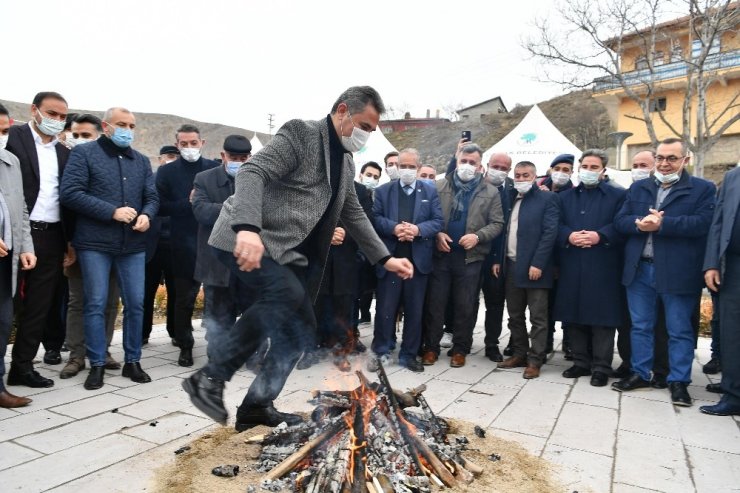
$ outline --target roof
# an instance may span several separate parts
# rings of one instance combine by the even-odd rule
[[[500,96],[498,96],[491,99],[475,104],[465,108],[463,108],[457,111],[458,113],[461,112],[475,108],[482,105],[498,100],[500,104],[508,114],[508,110]]]

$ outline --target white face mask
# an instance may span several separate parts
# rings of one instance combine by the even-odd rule
[[[631,170],[631,174],[633,182],[636,181],[647,178],[651,175],[650,174],[651,170],[640,168],[635,168]]]
[[[533,182],[515,182],[514,185],[515,188],[519,194],[523,195],[529,192],[533,186]]]
[[[65,120],[58,120],[44,116],[39,110],[36,111],[41,118],[41,123],[36,122],[36,125],[39,131],[48,136],[55,137],[64,130],[65,124]]]
[[[192,163],[197,161],[201,156],[201,148],[181,148],[180,153],[181,157],[185,160]]]
[[[371,190],[374,190],[378,185],[379,180],[375,178],[367,176],[363,176],[362,179],[362,184],[366,187]]]
[[[353,126],[352,134],[348,137],[342,135],[341,138],[342,143],[345,149],[350,152],[356,152],[364,147],[372,132],[365,131],[355,126],[352,120],[351,114],[348,112],[350,122]]]
[[[463,182],[468,182],[472,180],[475,176],[476,167],[472,165],[468,164],[459,164],[456,169],[456,173],[459,179]]]
[[[487,175],[492,185],[497,187],[501,185],[505,180],[508,175],[508,173],[497,169],[489,168],[487,172]]]
[[[405,185],[409,185],[415,181],[416,177],[417,169],[400,169],[399,172],[400,177],[400,181]]]
[[[386,166],[386,171],[388,175],[390,180],[396,180],[400,178],[398,167],[396,166]]]
[[[560,187],[566,184],[570,179],[570,174],[558,171],[552,171],[551,176],[552,181],[556,186]]]
[[[0,149],[5,149],[8,139],[9,136],[7,135],[0,135]]]
[[[598,172],[589,170],[579,170],[579,181],[586,186],[594,186],[598,184],[602,172]]]
[[[661,173],[657,169],[653,172],[655,177],[661,184],[672,184],[676,182],[680,179],[680,173],[676,172],[665,175]]]
[[[66,140],[66,144],[71,148],[73,148],[78,145],[94,141],[94,139],[68,137]]]

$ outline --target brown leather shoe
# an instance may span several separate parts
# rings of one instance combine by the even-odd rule
[[[114,359],[108,352],[106,355],[106,360],[104,365],[105,369],[112,370],[117,370],[121,369],[121,364]]]
[[[16,396],[6,391],[0,391],[0,408],[12,408],[23,407],[32,402],[32,399],[25,397]]]
[[[450,366],[454,368],[464,367],[466,358],[465,355],[458,353],[454,353],[451,358],[450,362]]]
[[[506,358],[504,361],[497,364],[497,368],[512,368],[525,367],[527,366],[525,358],[520,357],[516,356],[511,356],[513,357]]]
[[[85,369],[85,363],[84,359],[70,358],[60,373],[60,379],[67,379],[76,376],[81,370]]]
[[[523,373],[523,378],[525,379],[529,379],[538,378],[540,375],[540,368],[537,366],[530,364],[529,363]]]
[[[426,366],[430,366],[436,363],[438,359],[438,355],[433,351],[429,350],[425,351],[422,357],[422,364]]]

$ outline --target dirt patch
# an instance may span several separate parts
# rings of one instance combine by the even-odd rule
[[[255,486],[258,490],[263,474],[251,470],[262,449],[260,444],[246,444],[246,439],[252,436],[268,433],[269,427],[257,427],[237,435],[232,428],[225,427],[203,435],[188,445],[192,448],[177,457],[174,463],[157,470],[154,492],[187,493],[217,491],[221,493],[244,493],[249,485]],[[551,465],[546,461],[530,454],[516,442],[504,440],[487,434],[486,438],[478,438],[473,431],[474,424],[450,419],[451,435],[464,435],[470,440],[469,449],[463,456],[483,467],[484,471],[472,484],[459,486],[454,489],[433,489],[433,491],[464,492],[549,493],[565,490],[554,478]],[[232,478],[217,477],[210,473],[215,466],[234,464],[240,467],[239,476]],[[490,454],[497,454],[502,458],[495,462],[489,461]]]

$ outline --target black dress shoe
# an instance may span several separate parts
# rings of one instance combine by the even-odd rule
[[[572,350],[571,351],[570,347],[565,347],[564,350],[564,359],[568,361],[573,361],[574,358]]]
[[[708,374],[716,374],[721,372],[721,359],[714,357],[712,357],[709,362],[703,365],[702,369],[703,373]]]
[[[141,367],[139,362],[135,362],[131,363],[125,363],[122,372],[122,376],[129,378],[133,381],[139,383],[146,383],[151,382],[151,378]]]
[[[624,392],[650,388],[651,384],[649,381],[642,379],[636,372],[629,377],[621,380],[617,382],[612,383],[612,389],[617,391]]]
[[[700,412],[710,415],[719,416],[728,416],[732,415],[736,416],[740,416],[740,405],[734,405],[730,404],[723,398],[720,402],[714,405],[706,405],[699,408]]]
[[[629,377],[632,373],[631,368],[623,363],[616,369],[612,371],[611,376],[612,378],[623,379]]]
[[[227,412],[224,407],[223,398],[224,382],[219,380],[208,377],[201,369],[182,382],[183,389],[189,394],[191,401],[195,407],[212,419],[225,426],[228,416]]]
[[[43,358],[44,363],[51,365],[61,364],[62,360],[60,352],[56,350],[47,350]]]
[[[240,432],[258,425],[266,425],[272,427],[276,426],[283,422],[291,426],[299,424],[303,422],[303,418],[297,414],[284,413],[277,411],[272,404],[266,407],[251,407],[244,409],[240,407],[237,411],[235,427],[236,431]]]
[[[583,376],[587,376],[591,375],[591,370],[586,368],[581,367],[576,365],[574,365],[562,372],[562,376],[566,378],[575,378]]]
[[[33,388],[48,388],[54,386],[54,381],[50,379],[43,377],[35,370],[26,371],[26,372],[15,371],[12,367],[8,374],[7,384],[11,386],[25,386]]]
[[[692,406],[692,400],[687,390],[687,384],[680,382],[670,382],[668,385],[670,390],[672,403],[677,406],[688,407]]]
[[[181,348],[180,353],[178,360],[178,365],[184,367],[191,367],[194,363],[192,353],[192,348]]]
[[[404,367],[411,371],[416,372],[424,372],[424,367],[423,363],[415,358],[413,358],[403,361],[399,361],[399,364]]]
[[[608,382],[609,378],[606,373],[597,371],[595,371],[591,377],[590,382],[590,386],[601,387],[606,386]]]
[[[664,389],[668,387],[667,378],[665,375],[659,374],[654,374],[650,382],[650,386],[657,389]]]
[[[102,366],[92,366],[84,384],[84,388],[88,390],[94,390],[99,389],[103,386],[104,382],[104,376],[105,368]]]
[[[513,350],[511,346],[512,345],[507,345],[504,350],[503,353],[503,355],[509,357],[513,356]]]
[[[706,385],[705,390],[709,392],[716,393],[724,393],[724,391],[721,387],[721,383],[712,383]]]
[[[351,354],[356,354],[365,353],[367,350],[367,348],[362,341],[359,338],[354,341],[353,348],[351,352]]]
[[[493,347],[485,350],[485,355],[490,361],[498,363],[503,361],[503,356],[500,351],[497,345]]]

